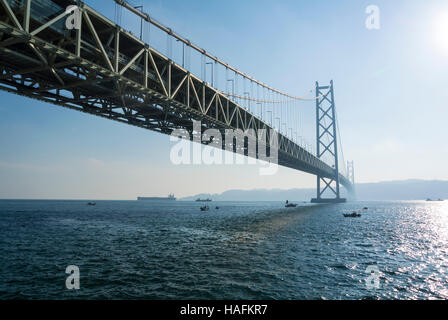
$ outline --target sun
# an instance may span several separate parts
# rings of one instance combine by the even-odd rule
[[[444,54],[448,55],[448,11],[447,11],[443,13],[440,13],[436,16],[434,20],[433,31],[432,30],[433,36],[433,40],[437,46]]]

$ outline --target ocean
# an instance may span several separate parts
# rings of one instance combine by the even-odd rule
[[[332,205],[314,205],[302,203],[296,208],[284,208],[283,202],[211,202],[209,211],[199,211],[202,203],[179,201],[96,201],[96,206],[88,206],[86,201],[0,200],[0,299],[448,299],[448,202],[407,201],[403,202],[354,202]],[[79,270],[79,290],[69,290],[66,286],[66,266],[76,266]],[[363,214],[360,218],[344,218],[343,214],[358,210]]]

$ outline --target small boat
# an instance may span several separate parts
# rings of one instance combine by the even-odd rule
[[[209,208],[206,204],[205,206],[201,206],[200,209],[202,211],[208,211],[209,209]]]
[[[297,204],[291,203],[287,200],[286,201],[285,206],[286,208],[293,207],[297,207]]]
[[[368,207],[364,207],[363,210],[368,210]]]
[[[90,206],[94,206],[97,204],[94,202],[88,202],[87,205]]]
[[[215,209],[219,210],[221,208],[218,206],[216,206]]]
[[[349,214],[347,213],[348,214],[343,214],[344,217],[361,217],[361,214],[356,212],[353,212]]]

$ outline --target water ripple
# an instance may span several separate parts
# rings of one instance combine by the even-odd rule
[[[406,202],[358,202],[339,205],[306,206],[286,211],[279,202],[243,203],[224,202],[217,204],[221,209],[200,212],[196,203],[180,202],[170,203],[126,201],[98,201],[96,207],[88,207],[84,201],[19,201],[3,200],[0,206],[0,299],[271,299],[448,299],[448,207],[446,203]],[[78,265],[81,272],[81,290],[70,291],[65,288],[66,265]],[[378,269],[379,288],[369,289],[366,284],[366,269],[373,266]],[[358,219],[343,219],[342,213],[363,207],[371,208]]]

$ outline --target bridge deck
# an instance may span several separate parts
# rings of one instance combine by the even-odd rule
[[[193,132],[192,120],[201,120],[204,129],[215,128],[222,132],[227,129],[253,130],[255,140],[260,139],[260,129],[266,130],[268,140],[275,129],[199,78],[86,5],[82,5],[82,18],[81,29],[69,30],[64,26],[67,15],[63,14],[69,5],[74,5],[77,1],[63,0],[29,0],[31,10],[27,10],[27,0],[0,0],[0,89],[95,115],[166,134],[180,128]],[[335,170],[283,135],[278,133],[278,165],[334,179]],[[340,183],[351,189],[350,182],[340,173]],[[233,151],[258,158],[260,154],[251,155],[247,149],[237,150]]]

